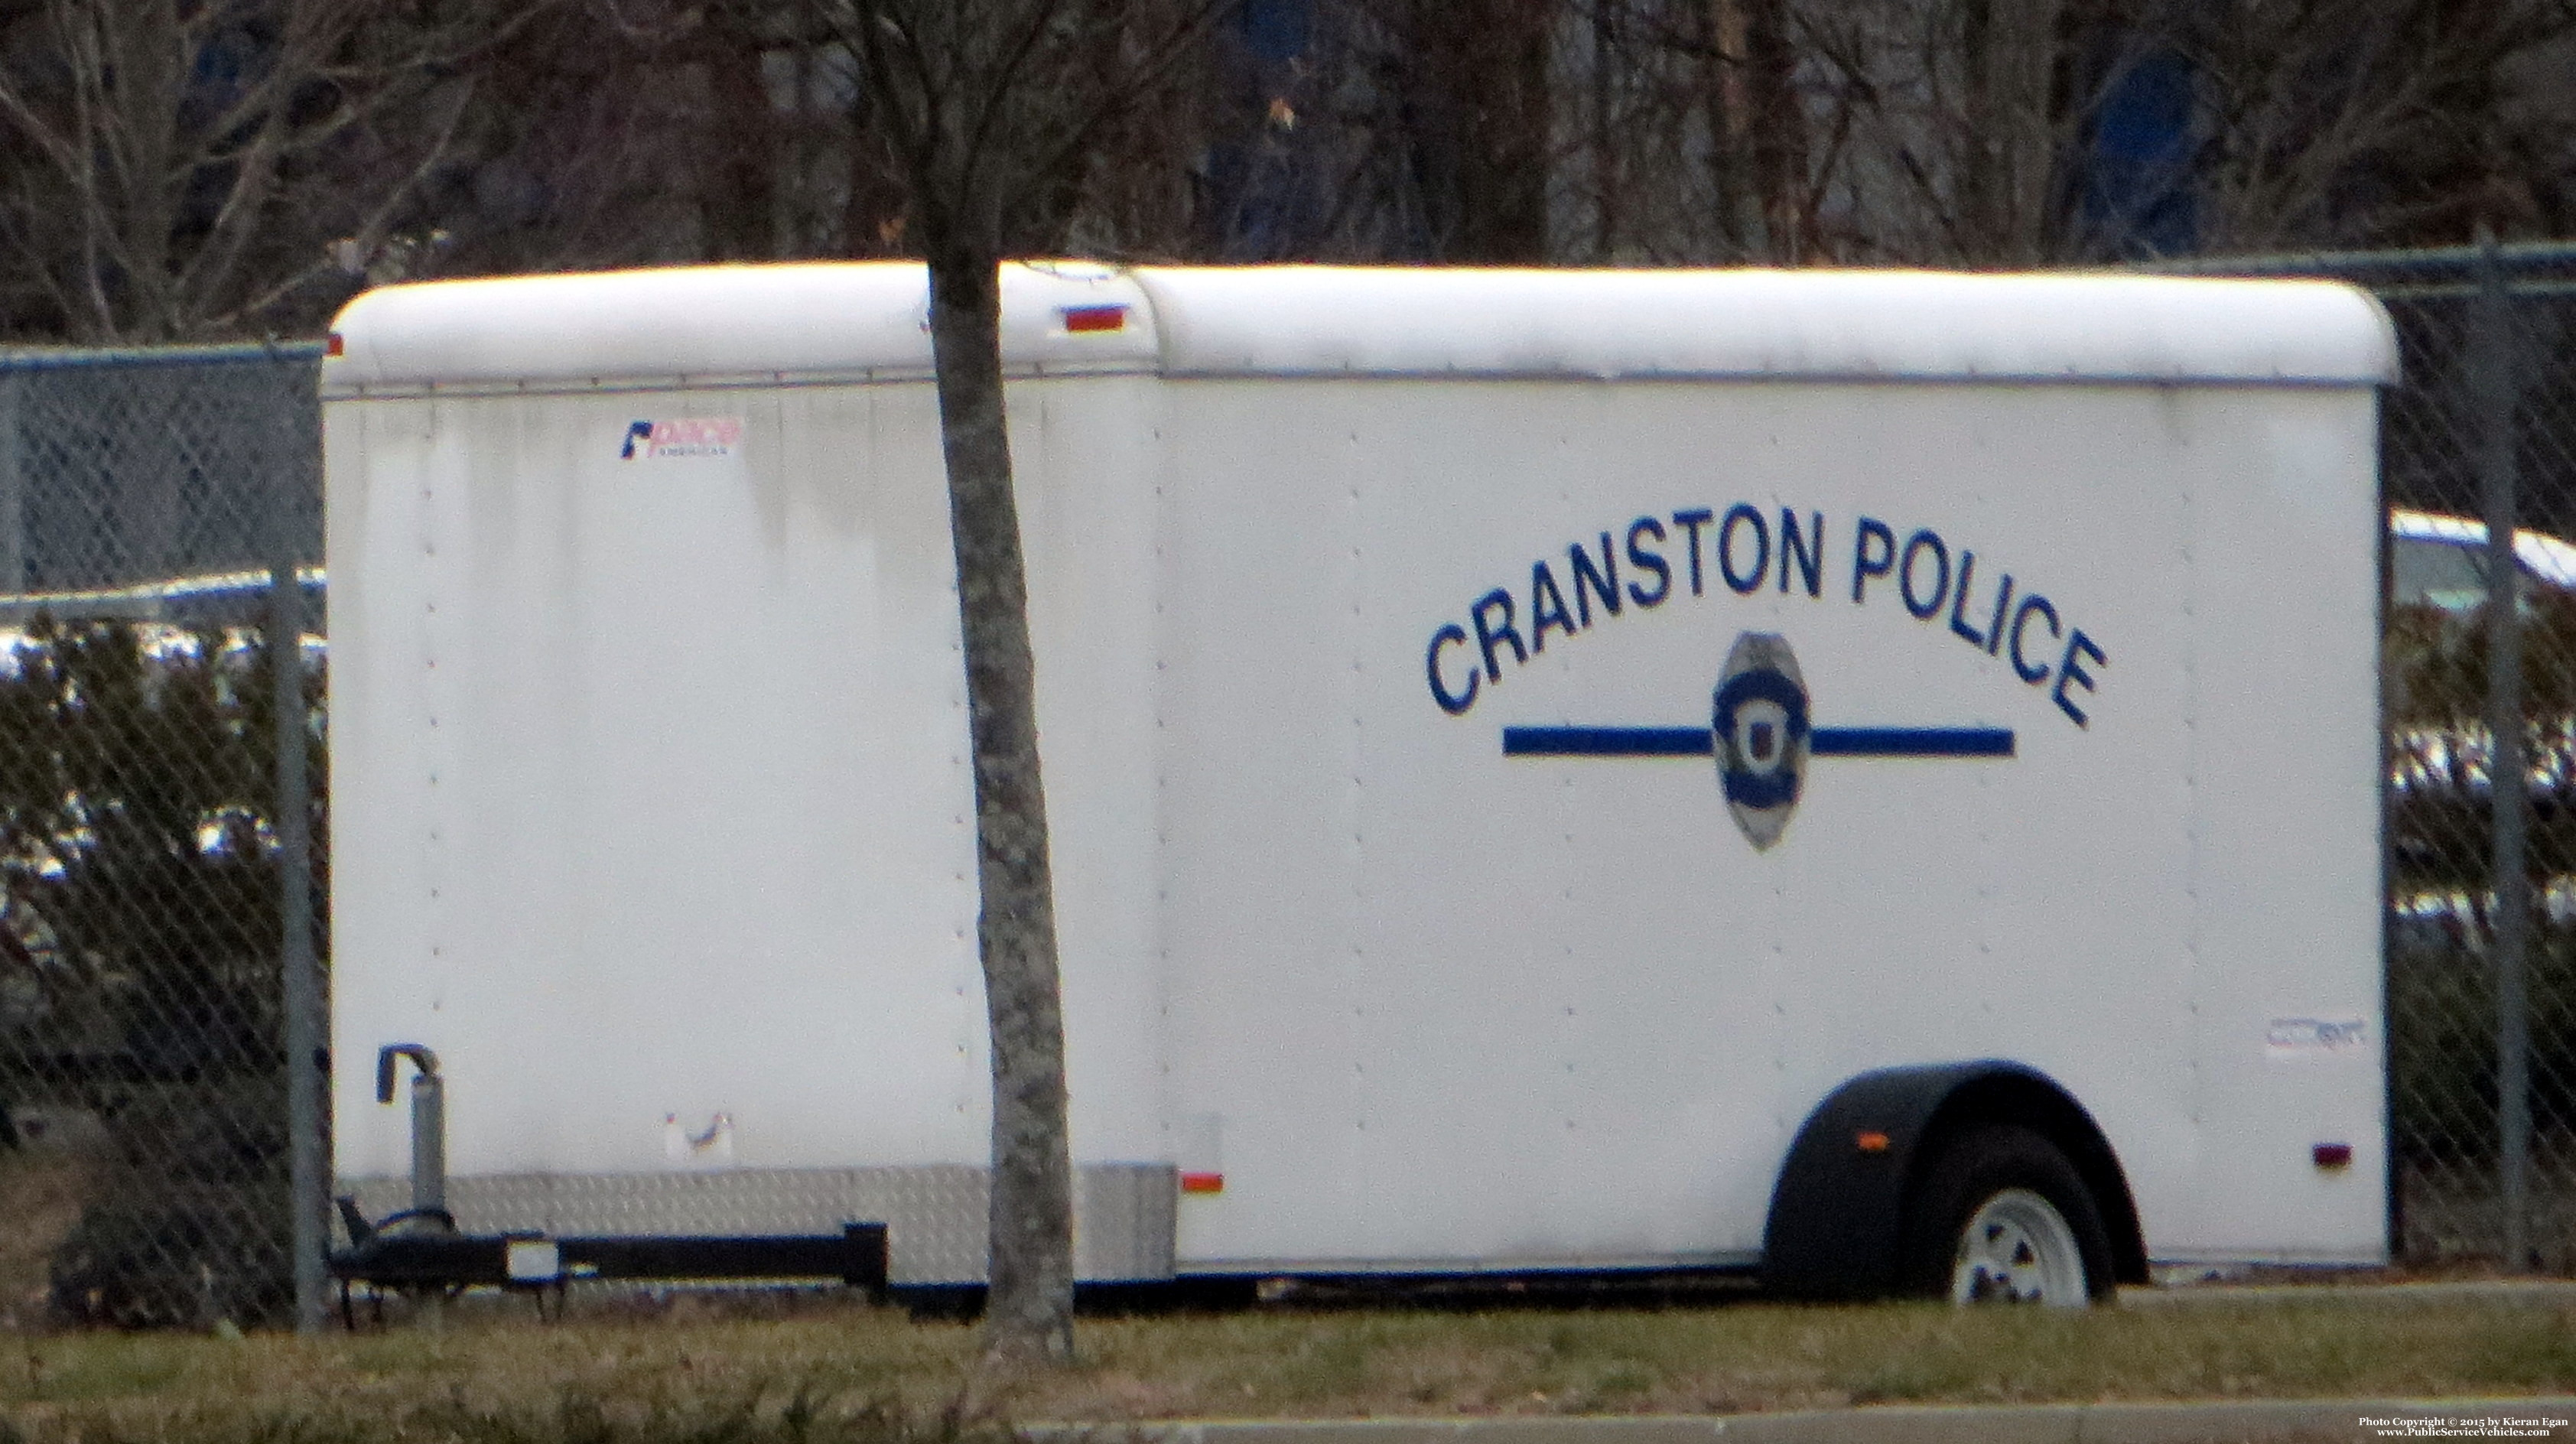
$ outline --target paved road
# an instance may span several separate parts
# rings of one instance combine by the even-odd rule
[[[1059,1426],[1030,1430],[1045,1444],[1453,1444],[1930,1444],[2285,1444],[2389,1438],[2543,1438],[2576,1441],[2576,1396],[2526,1399],[2429,1401],[2363,1400],[2060,1405],[1997,1407],[1906,1406],[1753,1415],[1328,1421],[1201,1421],[1128,1426]]]

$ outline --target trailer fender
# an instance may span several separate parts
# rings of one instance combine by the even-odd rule
[[[2042,1133],[2067,1155],[2092,1193],[2110,1241],[2116,1281],[2145,1283],[2145,1256],[2133,1201],[2117,1158],[2091,1116],[2066,1090],[2038,1071],[2010,1061],[1988,1060],[1878,1069],[1852,1077],[1828,1095],[1805,1120],[1780,1170],[1768,1215],[1761,1272],[1765,1287],[1784,1294],[1830,1298],[1876,1297],[1896,1291],[1907,1209],[1916,1182],[1937,1156],[1944,1138],[1963,1128],[1988,1123],[2017,1123]]]

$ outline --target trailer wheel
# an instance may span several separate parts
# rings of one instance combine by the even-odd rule
[[[1905,1257],[1909,1291],[1958,1303],[2035,1303],[2051,1307],[2080,1308],[2112,1292],[2114,1276],[2108,1239],[2092,1194],[2065,1155],[2043,1135],[2022,1126],[1987,1126],[1959,1135],[1942,1150],[1923,1179],[1910,1214]]]

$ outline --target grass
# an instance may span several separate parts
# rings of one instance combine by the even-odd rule
[[[2384,1308],[2326,1299],[2072,1315],[1914,1305],[1807,1307],[1747,1302],[1667,1310],[1283,1311],[1084,1320],[1078,1367],[1023,1381],[996,1402],[1007,1417],[1111,1423],[1176,1417],[1482,1415],[1755,1411],[1868,1403],[2507,1395],[2576,1390],[2576,1309],[2544,1303],[2466,1300]],[[722,1317],[685,1300],[663,1312],[540,1325],[522,1304],[468,1310],[447,1326],[317,1338],[93,1334],[0,1339],[0,1441],[195,1439],[521,1441],[970,1444],[980,1436],[950,1415],[976,1342],[969,1326],[912,1322],[898,1311],[812,1304],[783,1318]]]
[[[18,1148],[0,1150],[0,1221],[0,1283],[0,1332],[45,1316],[50,1260],[76,1223],[88,1188],[89,1166],[82,1158],[64,1151]]]

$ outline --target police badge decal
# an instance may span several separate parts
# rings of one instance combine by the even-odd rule
[[[1810,703],[1793,651],[1784,636],[1764,633],[1741,633],[1731,649],[1713,696],[1712,747],[1721,785],[1734,821],[1756,850],[1767,850],[1782,837],[1798,800],[1811,745]]]
[[[1799,802],[1810,758],[1909,760],[1942,759],[2009,759],[2017,754],[2016,733],[2006,726],[1816,725],[1809,695],[1790,643],[1778,633],[1740,633],[1727,654],[1705,725],[1513,725],[1502,728],[1502,752],[1505,757],[1586,757],[1610,759],[1714,758],[1722,795],[1739,830],[1758,853],[1780,842]]]

